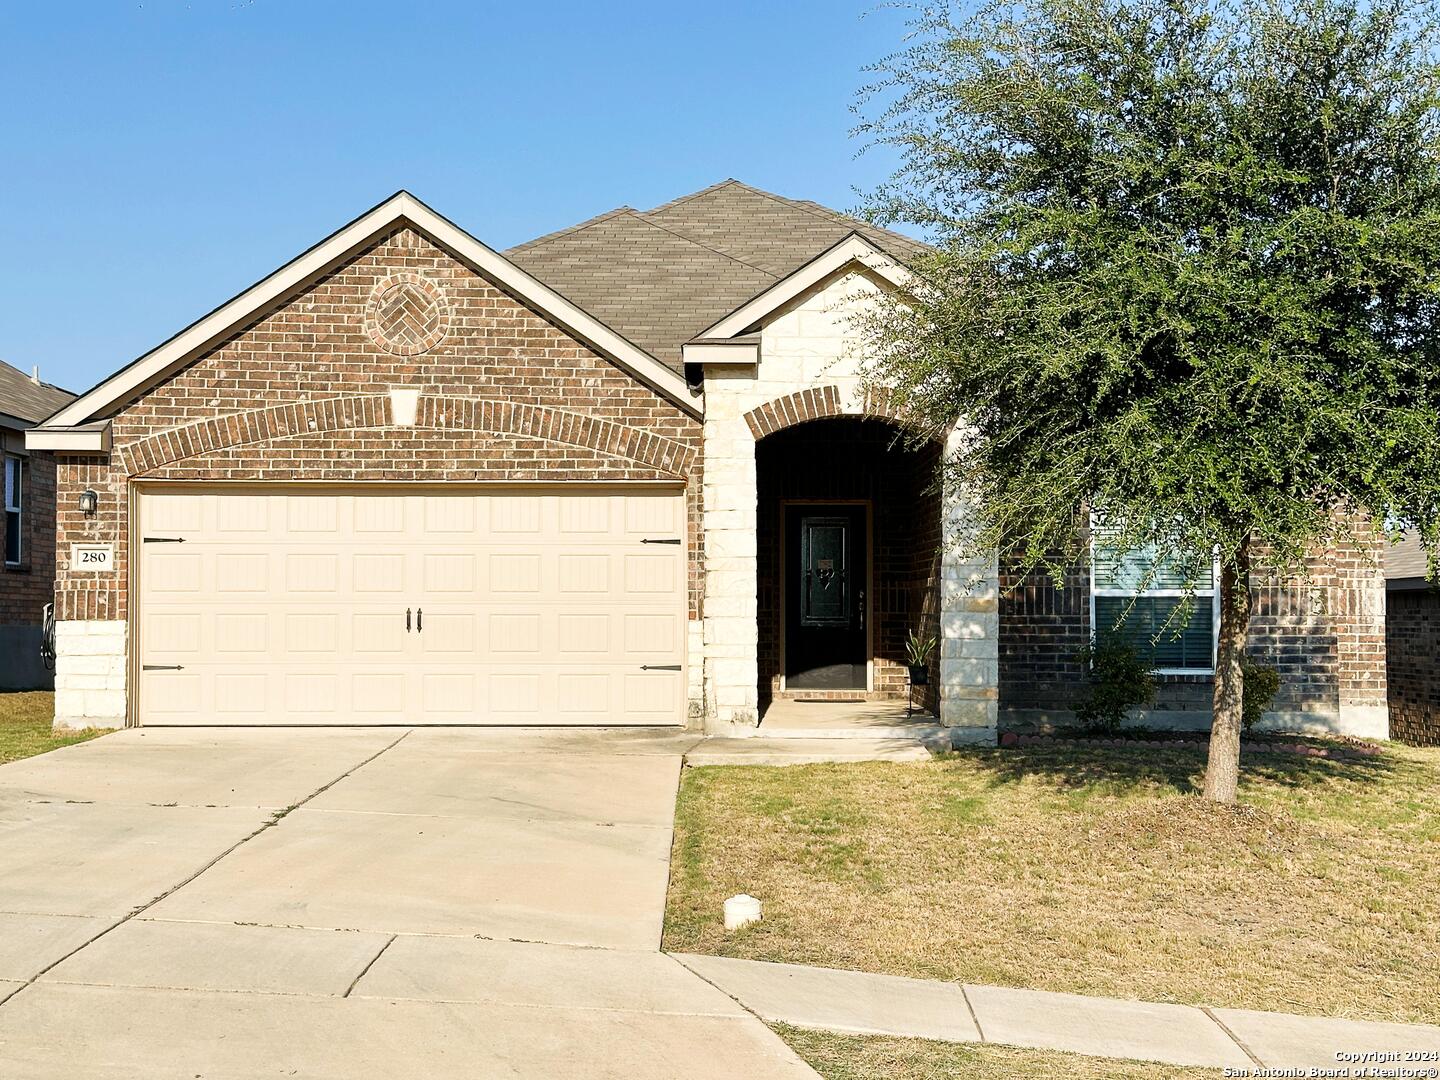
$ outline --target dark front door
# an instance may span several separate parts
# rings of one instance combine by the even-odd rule
[[[786,685],[788,689],[865,689],[867,672],[866,585],[868,576],[865,509],[859,506],[788,506],[786,517]]]

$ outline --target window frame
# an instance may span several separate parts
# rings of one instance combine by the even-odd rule
[[[6,525],[5,537],[7,550],[5,554],[4,566],[12,568],[24,566],[25,548],[24,540],[26,468],[24,456],[6,453],[3,456],[5,472],[4,510]],[[15,535],[15,559],[9,558],[10,520],[13,513],[16,526]],[[14,465],[14,479],[13,490],[16,500],[13,506],[10,501],[12,487],[9,481],[12,461]]]
[[[1210,663],[1205,667],[1156,667],[1154,673],[1164,676],[1214,676],[1218,660],[1218,642],[1221,612],[1219,583],[1221,575],[1220,559],[1217,550],[1212,567],[1212,582],[1210,588],[1189,590],[1168,588],[1124,589],[1097,587],[1096,543],[1099,527],[1096,515],[1092,511],[1090,519],[1089,552],[1090,556],[1088,601],[1091,636],[1097,635],[1097,597],[1124,598],[1182,598],[1189,594],[1198,602],[1208,594],[1211,600],[1212,613]]]

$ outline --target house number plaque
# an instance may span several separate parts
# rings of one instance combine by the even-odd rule
[[[113,544],[71,544],[70,572],[91,572],[98,573],[109,572],[114,569]]]

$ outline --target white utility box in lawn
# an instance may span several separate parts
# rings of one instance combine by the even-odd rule
[[[761,901],[747,894],[741,894],[727,899],[723,904],[725,929],[732,930],[762,920],[762,908]]]

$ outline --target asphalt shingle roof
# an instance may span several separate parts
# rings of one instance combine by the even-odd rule
[[[523,268],[668,365],[680,370],[682,344],[855,231],[901,262],[927,250],[923,244],[888,230],[879,229],[809,201],[794,200],[758,190],[731,179],[644,212],[625,207],[514,247],[504,254]]]
[[[1386,580],[1423,579],[1428,573],[1427,557],[1421,545],[1418,534],[1410,533],[1403,537],[1399,543],[1387,546],[1385,552],[1384,567]]]
[[[61,388],[47,383],[34,381],[28,374],[0,360],[0,414],[31,423],[37,423],[51,415],[74,399],[75,395]]]

